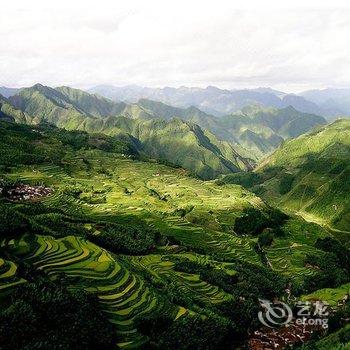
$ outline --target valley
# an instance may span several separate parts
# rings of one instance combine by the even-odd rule
[[[55,89],[36,84],[1,100],[0,133],[0,302],[4,311],[0,312],[0,341],[9,349],[24,328],[23,348],[25,341],[32,348],[62,344],[68,348],[85,348],[84,339],[99,348],[142,349],[237,349],[261,341],[254,338],[262,330],[257,317],[260,307],[259,299],[280,300],[296,305],[298,300],[328,300],[334,307],[331,317],[337,320],[327,334],[315,331],[325,339],[320,341],[320,350],[328,337],[334,337],[339,344],[347,337],[348,303],[338,304],[347,296],[350,277],[348,163],[349,120],[340,120],[328,125],[324,118],[287,107],[283,109],[269,108],[254,105],[220,118],[208,114],[195,107],[179,108],[148,100],[141,100],[136,103],[116,102],[75,89],[62,87]],[[56,307],[71,309],[72,327],[61,312],[46,325],[47,311]],[[308,350],[309,338],[294,337],[291,345]],[[87,311],[85,319],[75,308]],[[17,319],[18,313],[25,314],[28,319]],[[68,328],[56,327],[63,322]]]
[[[0,350],[350,350],[350,45],[350,3],[345,1],[196,1],[131,0],[71,1],[3,1],[0,13]]]

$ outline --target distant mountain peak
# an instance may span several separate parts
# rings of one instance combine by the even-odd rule
[[[169,105],[184,108],[194,106],[207,113],[219,117],[238,111],[248,105],[257,104],[267,107],[282,108],[291,105],[296,109],[302,112],[323,115],[328,113],[319,106],[307,100],[301,96],[289,94],[266,87],[261,87],[254,89],[244,89],[226,90],[210,85],[205,88],[180,86],[179,88],[170,87],[158,88],[147,88],[113,87],[109,88],[104,86],[90,89],[89,92],[97,93],[101,95],[112,99],[115,101],[121,101],[136,102],[141,99],[146,98],[155,101],[159,101]]]
[[[51,91],[55,89],[48,86],[46,86],[40,83],[37,83],[32,86],[28,88],[24,88],[26,89],[30,89],[40,91]]]

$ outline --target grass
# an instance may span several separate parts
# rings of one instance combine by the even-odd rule
[[[285,235],[275,240],[270,247],[266,249],[266,255],[271,264],[273,269],[288,276],[293,276],[298,280],[302,280],[305,276],[313,274],[315,271],[309,268],[304,265],[305,256],[308,254],[313,254],[317,252],[317,249],[313,246],[318,238],[323,238],[328,235],[327,231],[321,229],[318,225],[310,223],[295,218],[288,221],[284,227]]]
[[[326,302],[331,306],[337,306],[338,302],[342,301],[343,298],[350,294],[350,283],[348,283],[336,288],[327,288],[318,290],[315,292],[308,295],[304,295],[302,296],[302,300],[308,301],[321,300]]]
[[[262,162],[256,170],[257,175],[263,179],[254,189],[264,199],[276,206],[296,212],[297,211],[303,215],[313,217],[318,221],[345,234],[349,233],[350,216],[349,189],[349,178],[350,170],[349,163],[350,145],[349,141],[350,131],[350,120],[339,120],[309,134],[303,135],[296,139],[287,141],[269,157]],[[291,180],[290,187],[281,191],[281,184],[288,176]]]
[[[185,254],[159,255],[150,255],[139,257],[131,257],[132,264],[140,267],[159,279],[166,281],[170,281],[176,284],[176,287],[180,289],[182,293],[190,295],[201,302],[211,304],[216,304],[232,298],[233,297],[221,290],[216,286],[201,280],[199,275],[180,272],[174,270],[174,265],[173,258],[196,261],[201,261],[196,254],[183,253]],[[206,260],[207,264],[211,260]]]

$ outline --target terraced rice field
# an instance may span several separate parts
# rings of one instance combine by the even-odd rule
[[[317,253],[317,249],[313,246],[318,238],[323,238],[328,235],[326,231],[322,230],[316,225],[300,221],[296,219],[289,220],[285,226],[286,236],[274,240],[271,246],[266,251],[266,256],[274,270],[297,279],[301,280],[306,276],[314,274],[315,270],[310,267],[305,266],[304,262],[307,255]]]
[[[182,254],[164,255],[150,255],[131,258],[133,264],[143,268],[151,274],[165,281],[175,283],[177,287],[184,295],[188,294],[192,296],[197,300],[203,303],[212,304],[218,304],[233,297],[226,293],[216,286],[201,280],[199,275],[175,271],[173,268],[174,265],[173,258],[178,258],[195,261],[203,261],[210,262],[203,257],[203,259],[199,256],[187,253]]]
[[[308,295],[306,295],[302,296],[302,300],[309,301],[321,300],[327,302],[330,306],[334,307],[338,305],[338,303],[341,303],[348,298],[349,298],[350,294],[350,283],[348,283],[336,288],[327,288],[318,290],[315,292]]]
[[[259,206],[263,205],[259,199],[239,186],[218,186],[211,182],[205,182],[184,176],[183,170],[173,169],[157,164],[153,164],[120,159],[106,159],[93,153],[89,157],[89,161],[96,166],[102,164],[114,175],[91,174],[86,171],[75,172],[73,177],[58,166],[37,166],[14,172],[11,176],[22,181],[41,182],[56,187],[53,195],[43,200],[43,204],[65,210],[67,214],[83,215],[94,220],[105,220],[114,221],[115,217],[130,216],[141,218],[167,235],[174,237],[185,245],[202,248],[232,257],[247,259],[252,262],[259,263],[259,258],[252,248],[252,239],[235,236],[228,230],[232,228],[235,218],[241,213],[243,208],[252,205]],[[71,187],[83,187],[83,192],[78,198],[64,192],[64,188]],[[182,209],[190,212],[183,217],[177,212]]]
[[[237,236],[232,231],[234,221],[244,208],[251,205],[259,207],[264,205],[258,197],[236,185],[218,186],[212,181],[205,182],[186,176],[184,170],[174,169],[154,163],[145,163],[106,155],[97,151],[84,151],[82,157],[88,158],[91,165],[89,169],[79,168],[79,160],[71,160],[73,169],[65,170],[61,167],[50,165],[30,167],[13,171],[13,178],[44,183],[56,187],[53,195],[42,200],[45,205],[65,210],[68,215],[73,214],[87,218],[114,222],[116,217],[133,217],[142,219],[166,235],[174,237],[184,245],[194,249],[198,248],[230,258],[238,258],[260,265],[260,258],[253,248],[256,238]],[[273,269],[286,274],[301,275],[309,274],[313,271],[303,267],[304,257],[310,250],[317,236],[311,233],[308,238],[298,227],[293,233],[300,231],[300,235],[292,237],[288,240],[277,240],[268,251],[267,256]],[[65,191],[67,187],[82,189],[77,197]],[[92,171],[98,169],[108,169],[107,174]],[[179,214],[179,210],[185,210],[185,215]]]
[[[310,268],[305,267],[303,263],[305,256],[315,252],[315,248],[310,246],[305,246],[295,243],[290,245],[283,244],[286,242],[279,242],[272,247],[273,248],[268,249],[266,255],[273,269],[278,272],[297,277],[301,279],[307,275],[311,275],[315,272]]]
[[[66,169],[53,165],[37,166],[15,169],[9,177],[32,183],[42,182],[56,190],[41,201],[48,208],[58,208],[67,214],[83,218],[92,228],[96,222],[113,222],[131,218],[142,219],[168,237],[172,237],[181,243],[179,247],[166,246],[158,247],[154,254],[124,258],[118,257],[81,238],[70,236],[60,239],[37,235],[33,241],[26,235],[20,239],[3,242],[11,253],[46,273],[52,280],[64,276],[72,288],[80,287],[96,294],[120,336],[119,347],[134,348],[144,343],[145,338],[138,333],[134,324],[135,317],[161,310],[168,313],[175,319],[193,311],[180,306],[170,306],[151,284],[133,270],[140,269],[166,283],[171,281],[183,294],[187,293],[202,304],[218,304],[232,297],[216,286],[200,279],[199,275],[174,271],[174,258],[194,261],[219,267],[229,273],[236,273],[226,259],[237,258],[255,264],[261,264],[261,259],[254,249],[257,238],[237,235],[232,231],[235,219],[247,206],[264,207],[259,198],[236,185],[218,186],[213,182],[204,182],[184,175],[183,170],[169,168],[163,165],[106,157],[97,152],[84,151],[83,155],[89,159],[90,169],[85,168],[75,159],[70,160],[72,165]],[[314,272],[303,266],[305,254],[314,251],[313,245],[317,235],[300,232],[285,238],[275,239],[273,245],[265,253],[273,269],[284,274],[301,277]],[[0,259],[0,276],[1,286],[4,290],[26,281],[16,278],[16,264]],[[210,255],[195,254],[195,251],[218,254],[220,261],[211,260]],[[93,171],[102,168],[109,169],[104,173]],[[290,231],[298,232],[303,230],[294,228]]]
[[[0,258],[0,291],[1,295],[4,295],[10,292],[18,285],[27,282],[23,279],[18,277],[17,274],[17,268],[16,264],[10,261]]]
[[[310,171],[305,169],[301,166],[301,170],[293,182],[292,188],[288,193],[281,195],[279,192],[279,187],[280,181],[276,178],[266,181],[264,185],[264,191],[263,198],[274,205],[294,212],[298,212],[307,219],[333,229],[343,231],[347,234],[349,225],[348,208],[348,201],[347,190],[343,187],[348,185],[346,185],[349,172],[349,166],[338,173],[337,168],[340,164],[331,164],[327,165],[327,160],[321,176],[319,171]]]
[[[120,338],[119,346],[126,348],[137,347],[146,340],[137,333],[133,322],[136,316],[153,312],[158,309],[171,314],[175,318],[180,310],[165,304],[162,298],[146,284],[142,278],[126,269],[118,260],[109,253],[88,241],[72,236],[68,236],[62,239],[55,239],[49,236],[41,236],[37,235],[34,241],[25,235],[20,239],[2,243],[11,253],[46,273],[50,278],[55,279],[63,276],[68,281],[72,288],[80,287],[97,295],[110,321],[115,324]],[[13,263],[8,265],[1,260],[2,265],[0,278],[7,278],[15,275],[16,267]],[[10,286],[10,279],[7,285]],[[20,283],[25,281],[16,281]]]

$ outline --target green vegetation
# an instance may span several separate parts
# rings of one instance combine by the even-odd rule
[[[334,305],[344,298],[350,278],[350,252],[342,242],[346,241],[347,206],[348,188],[344,180],[348,170],[347,123],[341,121],[295,140],[286,142],[254,172],[232,173],[242,169],[251,169],[252,162],[238,154],[235,146],[219,140],[192,122],[207,123],[207,129],[217,127],[211,116],[191,107],[185,110],[142,99],[138,104],[115,103],[99,96],[64,87],[52,89],[38,85],[12,97],[10,102],[34,117],[25,121],[28,125],[14,123],[13,110],[0,123],[0,277],[0,343],[6,348],[32,348],[215,349],[242,346],[249,335],[258,327],[259,299],[315,298],[320,295],[334,300]],[[251,124],[262,129],[267,125],[274,133],[263,135],[277,145],[281,139],[304,131],[295,127],[300,115],[294,110],[264,112],[257,108],[250,111]],[[319,195],[317,205],[324,210],[318,217],[337,227],[338,231],[305,220],[292,210],[315,214],[313,198]],[[345,311],[334,315],[332,330],[340,343],[347,337],[341,329]],[[246,117],[237,115],[221,120],[236,119],[240,130],[247,136]],[[308,208],[295,207],[297,191],[303,191],[302,201],[307,201]],[[320,137],[318,148],[313,149],[314,144],[300,148],[301,143]],[[304,116],[311,127],[321,121],[313,116]],[[327,207],[337,205],[337,216],[327,215]],[[214,181],[203,181],[196,176],[208,179],[226,173],[230,174]],[[289,159],[281,161],[279,155],[288,152]],[[328,161],[326,168],[319,159]],[[256,193],[267,199],[268,205]]]
[[[0,95],[0,120],[3,121],[23,123],[29,123],[31,122],[31,118],[25,113],[18,109],[17,109],[11,104],[9,100],[4,97]]]
[[[79,288],[96,295],[109,320],[119,332],[117,341],[122,343],[126,340],[143,343],[144,339],[136,334],[133,325],[133,318],[137,315],[150,312],[164,306],[164,301],[146,284],[144,280],[127,269],[122,262],[114,258],[106,251],[83,239],[71,236],[60,239],[55,239],[49,236],[26,235],[17,240],[5,240],[2,245],[13,258],[34,267],[36,271],[43,271],[52,281],[64,278],[64,284],[70,288]],[[166,311],[176,313],[176,309],[168,306]]]
[[[228,322],[221,318],[212,315],[205,318],[196,315],[192,317],[180,317],[177,321],[173,322],[162,315],[154,315],[148,318],[140,318],[138,321],[138,327],[143,333],[148,335],[157,340],[157,347],[163,349],[217,349],[224,348],[232,344],[232,334],[230,334],[230,327]]]
[[[114,346],[116,335],[112,325],[108,321],[106,317],[101,310],[97,298],[91,294],[80,290],[68,290],[64,285],[50,282],[47,278],[37,277],[34,282],[23,283],[12,295],[13,303],[0,311],[0,341],[2,349],[58,349],[63,347],[67,349],[110,349]]]
[[[237,281],[237,277],[236,273],[232,274],[229,274],[223,270],[210,266],[210,264],[204,265],[198,263],[194,261],[177,261],[174,266],[174,270],[186,273],[195,274],[199,274],[200,279],[212,284],[217,285],[225,291],[232,294],[235,288],[234,286]]]
[[[347,236],[349,232],[350,222],[349,182],[350,156],[350,122],[346,120],[339,120],[331,124],[309,134],[304,135],[294,140],[287,141],[275,152],[261,163],[258,168],[253,171],[255,175],[247,174],[241,174],[229,175],[220,180],[218,184],[232,183],[241,184],[253,191],[272,205],[297,213],[308,220],[337,229],[333,232],[347,245],[348,241]]]
[[[350,324],[340,330],[329,335],[323,339],[316,341],[309,342],[307,345],[301,347],[300,350],[348,350],[350,341]]]
[[[326,120],[322,117],[311,114],[302,113],[290,106],[282,109],[272,108],[266,108],[256,105],[252,105],[244,108],[240,111],[236,112],[231,115],[220,118],[220,125],[228,141],[234,141],[246,148],[254,155],[255,159],[259,159],[275,150],[284,140],[297,137],[311,130],[316,126],[326,124]]]
[[[81,130],[93,133],[104,133],[125,140],[133,141],[146,156],[181,166],[206,179],[211,179],[223,174],[252,169],[255,160],[273,151],[285,139],[298,136],[325,122],[322,117],[301,113],[290,107],[282,109],[266,108],[255,106],[246,107],[240,112],[221,118],[216,118],[194,107],[183,109],[170,106],[159,102],[143,99],[134,104],[118,103],[100,96],[87,93],[81,90],[64,87],[52,88],[38,84],[32,87],[22,89],[15,95],[10,97],[6,104],[13,109],[7,113],[9,118],[23,123],[36,124],[46,122],[70,130]],[[20,118],[18,112],[23,114]]]
[[[191,118],[186,118],[187,122],[176,117],[186,117],[190,110],[179,115],[169,105],[162,108],[153,105],[154,113],[148,104],[142,101],[138,104],[128,105],[124,103],[116,103],[96,95],[91,95],[83,91],[64,87],[54,89],[38,84],[30,88],[22,89],[18,94],[10,98],[11,103],[17,108],[35,117],[30,121],[35,124],[45,122],[70,130],[80,130],[92,133],[103,133],[115,137],[119,140],[127,140],[134,143],[147,157],[169,162],[187,169],[205,179],[210,179],[222,174],[251,169],[254,162],[240,155],[236,149],[230,143],[220,141],[208,131],[191,122]],[[166,110],[174,111],[172,118],[167,118],[170,112]],[[198,111],[193,111],[195,116]]]
[[[257,235],[263,232],[264,229],[274,229],[275,234],[279,234],[280,230],[280,226],[288,219],[288,216],[276,209],[268,208],[267,210],[263,210],[252,207],[245,209],[240,217],[236,219],[234,227],[234,231],[238,234],[246,234]]]
[[[149,227],[145,226],[113,224],[110,224],[101,232],[95,235],[90,235],[90,239],[102,247],[116,253],[132,254],[134,255],[147,253],[155,249],[156,245],[160,243],[161,239],[160,234]]]
[[[49,125],[32,126],[30,127],[12,123],[0,122],[0,131],[2,136],[0,142],[0,164],[1,170],[11,166],[49,163],[64,166],[65,157],[68,153],[84,149],[99,149],[107,152],[122,153],[132,156],[138,155],[132,143],[123,142],[104,135],[90,135],[86,132],[76,131],[68,132]]]
[[[329,287],[334,288],[343,284],[348,281],[349,276],[346,270],[339,264],[335,255],[331,253],[326,253],[318,255],[308,255],[306,258],[306,264],[315,267],[318,271],[313,275],[308,277],[304,283],[304,291],[311,292],[319,288],[324,288]]]
[[[348,281],[350,277],[350,251],[344,248],[340,242],[330,237],[326,237],[322,239],[316,239],[315,247],[324,252],[315,255],[313,254],[308,255],[306,259],[306,263],[318,268],[316,275],[310,276],[306,279],[304,289],[307,291],[312,291],[320,288],[329,287],[337,287]]]
[[[335,288],[330,288],[320,289],[310,294],[302,296],[303,300],[309,301],[316,300],[322,300],[327,302],[332,306],[337,306],[338,302],[342,301],[346,296],[350,294],[350,283],[348,283]]]
[[[220,118],[216,118],[194,107],[190,107],[186,109],[177,108],[169,106],[163,103],[144,99],[138,101],[137,105],[147,111],[148,117],[151,116],[168,120],[175,117],[194,123],[214,134],[218,139],[227,141],[238,146],[238,151],[255,159],[259,159],[277,148],[283,140],[297,137],[311,130],[315,127],[321,125],[326,124],[326,120],[322,117],[312,114],[302,113],[290,106],[282,109],[262,107],[258,105],[253,105],[245,107],[240,111],[234,113]]]

